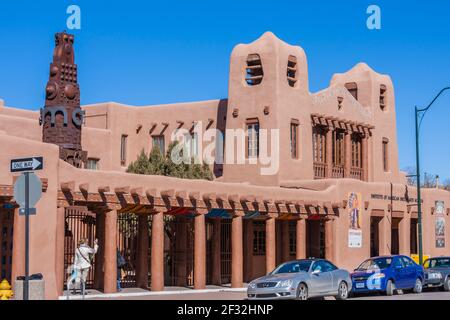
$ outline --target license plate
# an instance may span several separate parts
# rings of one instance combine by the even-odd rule
[[[365,284],[363,283],[356,283],[355,287],[356,285],[356,288],[364,288],[365,286]]]

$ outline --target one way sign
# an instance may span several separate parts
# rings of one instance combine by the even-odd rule
[[[32,158],[12,159],[11,162],[11,172],[18,172],[27,171],[42,170],[43,168],[43,157],[30,157]]]

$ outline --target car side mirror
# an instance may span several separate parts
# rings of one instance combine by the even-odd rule
[[[311,273],[314,275],[318,275],[320,272],[320,270],[315,270]]]

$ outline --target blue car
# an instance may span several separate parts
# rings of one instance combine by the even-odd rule
[[[364,261],[351,275],[352,283],[352,292],[356,294],[358,293],[383,292],[390,296],[394,294],[395,290],[399,289],[404,290],[411,290],[416,293],[421,293],[424,282],[424,271],[423,267],[417,264],[409,257],[402,255],[393,255],[391,256],[385,256],[373,257]]]

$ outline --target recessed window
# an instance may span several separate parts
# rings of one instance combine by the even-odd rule
[[[383,164],[383,168],[385,172],[389,171],[389,163],[388,159],[389,155],[389,148],[388,143],[389,145],[389,141],[387,138],[383,138],[382,143],[382,150]]]
[[[290,139],[291,157],[294,159],[298,159],[299,155],[298,150],[298,137],[299,125],[299,121],[295,119],[291,119],[290,130]]]
[[[194,132],[193,133],[189,133],[185,135],[184,140],[185,138],[185,148],[187,151],[187,155],[189,158],[198,157],[199,152],[198,143],[198,134]]]
[[[358,93],[357,84],[354,82],[350,82],[352,83],[347,83],[346,82],[345,87],[356,100],[358,100]]]
[[[314,162],[321,163],[325,163],[326,161],[326,130],[324,126],[320,125],[317,125],[313,127],[313,156]]]
[[[121,164],[123,167],[126,163],[127,144],[127,135],[122,135],[121,137],[121,141],[120,158]]]
[[[253,224],[253,255],[265,255],[266,253],[266,241],[265,222],[263,221],[254,221]]]
[[[361,135],[357,133],[353,133],[351,137],[351,145],[352,149],[351,158],[351,164],[353,168],[362,168],[362,139]]]
[[[248,55],[246,63],[247,63],[246,70],[246,76],[245,80],[249,86],[259,85],[262,81],[263,77],[263,69],[261,59],[259,55],[257,54],[251,54],[249,55]]]
[[[160,152],[164,155],[165,151],[165,140],[164,135],[155,135],[153,136],[152,137],[152,148],[156,148],[155,147],[159,148]]]
[[[249,158],[253,158],[258,157],[259,153],[259,123],[257,119],[249,119],[251,120],[247,120],[247,142],[246,140],[247,148],[247,157]]]
[[[289,86],[294,87],[297,81],[297,58],[294,56],[290,55],[288,58],[287,69],[287,79]]]
[[[86,162],[85,168],[91,170],[98,170],[99,166],[98,168],[99,159],[93,158],[88,158]]]
[[[386,110],[386,90],[387,90],[385,85],[381,85],[380,88],[380,94],[379,99],[380,109],[384,111]]]
[[[333,131],[332,136],[332,152],[333,150],[332,157],[332,162],[334,166],[344,166],[345,153],[344,152],[344,140],[345,134],[344,130],[338,129],[337,129]]]

